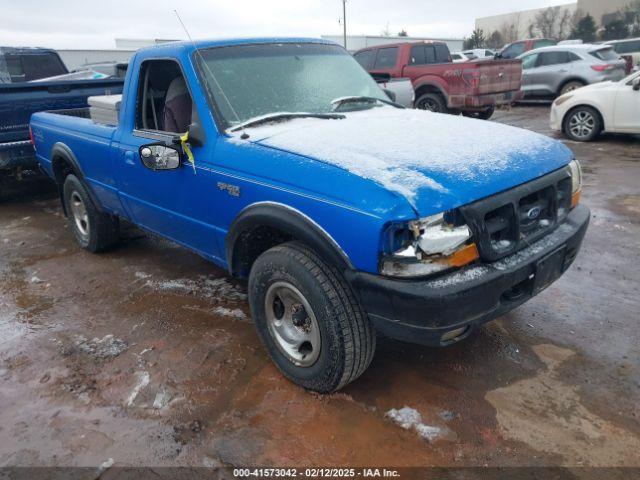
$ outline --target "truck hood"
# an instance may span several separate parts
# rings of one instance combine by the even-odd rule
[[[463,205],[497,193],[534,179],[568,164],[572,157],[571,151],[559,142],[533,132],[493,122],[425,111],[380,107],[374,109],[346,114],[346,118],[341,120],[328,120],[309,118],[264,125],[246,129],[251,142],[300,155],[344,169],[355,175],[375,182],[388,190],[406,198],[419,216],[426,216]]]

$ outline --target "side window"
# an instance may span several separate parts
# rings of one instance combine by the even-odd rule
[[[371,68],[375,57],[376,50],[368,50],[355,54],[354,57],[356,60],[363,68],[367,70]]]
[[[569,62],[569,57],[568,52],[564,51],[554,51],[552,52],[544,52],[540,54],[539,66],[550,66],[555,65],[564,64]]]
[[[151,130],[174,133],[185,133],[192,122],[193,101],[179,65],[174,60],[147,60],[141,66],[137,102],[136,129]]]
[[[451,61],[450,59],[449,50],[447,46],[443,44],[436,44],[435,47],[436,62],[439,63],[447,63]]]
[[[410,57],[410,65],[423,65],[426,63],[425,54],[425,50],[424,45],[416,45],[411,48]]]
[[[490,50],[485,50],[485,56],[487,57],[491,57],[495,54]]]
[[[582,58],[573,52],[569,52],[569,62],[578,61],[582,60]]]
[[[535,67],[539,56],[539,54],[535,53],[526,56],[522,58],[522,66],[523,70],[527,70]]]
[[[542,40],[538,40],[533,43],[533,49],[556,45],[558,43],[557,42],[553,40],[544,39]]]
[[[18,55],[7,54],[5,57],[7,68],[12,82],[16,83],[26,81],[26,79],[21,60],[20,56]]]
[[[375,64],[375,69],[390,68],[395,67],[398,54],[398,47],[392,47],[390,48],[381,48],[378,52]]]
[[[521,54],[525,52],[525,45],[522,41],[518,43],[515,43],[506,48],[502,54],[502,58],[511,59],[515,58]]]
[[[435,50],[433,46],[425,46],[425,64],[431,64],[436,63],[436,57]]]

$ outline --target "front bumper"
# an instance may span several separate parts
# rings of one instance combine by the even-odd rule
[[[445,346],[459,341],[480,325],[508,312],[534,296],[556,280],[568,269],[577,255],[589,223],[590,213],[587,207],[578,205],[556,230],[526,248],[493,263],[476,264],[434,279],[424,280],[398,280],[356,271],[347,272],[347,278],[359,298],[361,304],[378,331],[384,335],[407,342],[433,346]],[[452,339],[443,340],[442,336],[454,331],[460,331]]]

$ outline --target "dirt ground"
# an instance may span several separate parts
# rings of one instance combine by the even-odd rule
[[[592,221],[582,250],[573,267],[559,281],[530,302],[490,324],[462,343],[446,349],[432,349],[380,339],[373,363],[363,377],[336,395],[318,396],[304,391],[285,380],[267,358],[251,322],[244,287],[204,260],[182,248],[129,228],[121,246],[108,254],[92,255],[76,247],[50,184],[28,178],[0,208],[0,466],[134,466],[458,466],[640,466],[640,137],[607,136],[592,144],[567,143],[584,166],[585,180],[582,201],[592,209]],[[527,106],[497,113],[495,120],[549,134],[547,106]]]

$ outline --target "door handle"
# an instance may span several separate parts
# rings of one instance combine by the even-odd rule
[[[125,160],[125,163],[129,165],[135,165],[134,153],[131,151],[126,151],[124,156]]]

